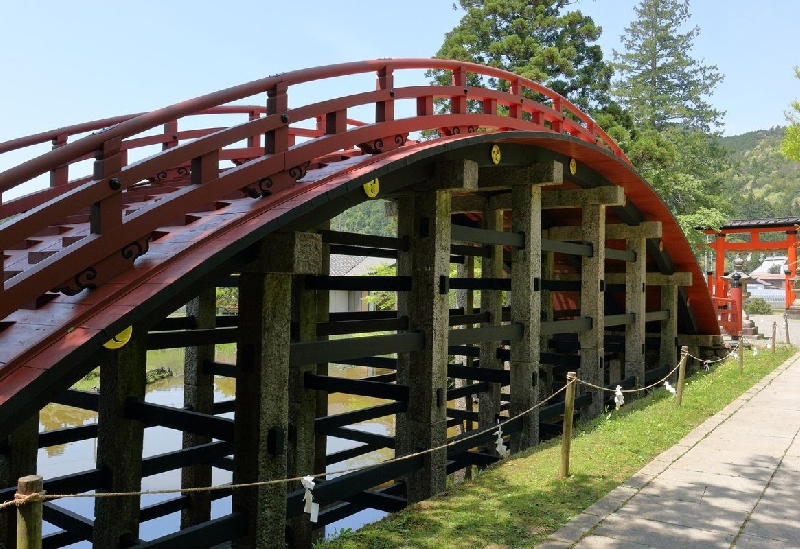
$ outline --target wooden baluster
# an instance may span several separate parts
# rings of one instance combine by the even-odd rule
[[[265,134],[265,154],[278,154],[287,151],[290,145],[289,138],[288,116],[283,123],[287,124]],[[288,109],[288,85],[282,81],[274,87],[267,91],[267,105],[266,112],[267,116],[278,114],[284,114]]]
[[[122,221],[122,190],[120,181],[116,178],[110,178],[107,184],[115,192],[111,195],[92,205],[90,220],[90,229],[92,234],[100,234],[120,225]],[[117,137],[103,143],[95,152],[94,175],[95,181],[100,181],[120,172],[122,165],[123,156],[120,151],[121,145],[121,138]]]
[[[394,83],[393,72],[391,68],[385,67],[377,71],[377,90],[389,90],[390,97],[394,98]],[[394,99],[376,102],[376,107],[375,122],[382,122],[394,120]]]
[[[68,183],[68,173],[69,165],[65,164],[50,171],[50,186],[54,187]],[[68,136],[66,134],[60,134],[52,140],[52,149],[54,150],[66,145]]]
[[[463,114],[467,113],[467,102],[466,91],[467,87],[466,70],[464,67],[459,67],[452,72],[452,85],[463,89],[464,90],[463,94],[451,97],[451,113],[456,114]]]
[[[172,120],[165,123],[163,127],[163,132],[165,136],[165,140],[162,144],[162,150],[166,150],[177,146],[179,142],[178,139],[178,124],[177,120]]]

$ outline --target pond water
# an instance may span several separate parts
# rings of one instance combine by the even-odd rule
[[[96,439],[82,441],[40,449],[38,456],[38,473],[47,479],[95,468]],[[148,351],[148,364],[171,368],[175,375],[148,385],[146,398],[147,402],[176,407],[183,407],[183,349]],[[40,432],[97,422],[97,414],[93,412],[51,403],[40,412]],[[181,431],[162,427],[153,427],[145,429],[143,458],[181,449],[182,441]],[[387,402],[374,398],[334,393],[329,395],[329,413],[337,414]],[[179,529],[179,512],[141,524],[140,539],[151,540]],[[342,529],[355,529],[383,517],[386,513],[369,509],[327,526],[326,532],[329,536]],[[180,471],[176,470],[142,479],[142,490],[180,488]],[[331,471],[381,462],[393,456],[393,449],[383,449],[353,459],[329,466]],[[378,369],[331,364],[329,374],[349,378],[361,378],[386,372]],[[394,436],[394,419],[390,416],[357,424],[354,428],[383,435]],[[58,505],[87,517],[94,518],[94,500],[89,498],[61,499]],[[215,382],[215,401],[232,399],[235,395],[235,379],[216,377]],[[359,445],[355,442],[328,436],[328,452],[332,453]],[[230,497],[212,502],[212,518],[227,515],[231,509]],[[218,346],[216,361],[231,363],[235,361],[235,352],[231,346]],[[212,483],[217,485],[231,482],[231,472],[213,468]],[[176,494],[143,496],[141,502],[142,507],[173,498]],[[56,531],[54,527],[45,523],[44,534]],[[87,542],[70,546],[76,548],[91,547]],[[232,413],[220,417],[232,417]]]

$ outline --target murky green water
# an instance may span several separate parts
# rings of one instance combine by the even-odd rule
[[[46,479],[95,468],[96,440],[92,439],[40,449],[38,457],[38,473]],[[163,379],[148,386],[146,401],[176,407],[183,407],[183,349],[148,351],[148,366],[168,367],[175,373],[174,377]],[[56,404],[50,404],[40,412],[40,430],[45,431],[97,422],[97,413]],[[160,426],[145,429],[143,457],[147,457],[181,449],[181,432]],[[387,401],[366,397],[335,393],[329,395],[329,413],[336,414],[376,405]],[[140,539],[150,540],[179,529],[179,512],[141,524]],[[144,478],[142,482],[142,490],[180,488],[180,470]],[[373,510],[367,510],[328,526],[328,533],[345,528],[355,529],[386,514]],[[393,456],[393,450],[385,449],[330,466],[329,471],[380,462]],[[394,421],[391,416],[357,424],[355,428],[369,432],[394,436]],[[372,368],[330,365],[330,375],[351,378],[360,378],[384,372]],[[94,516],[94,499],[62,499],[58,505],[91,518]],[[215,380],[215,400],[220,401],[235,397],[235,379],[218,377]],[[328,436],[328,451],[332,453],[359,445],[359,443]],[[232,346],[218,346],[216,361],[235,363],[235,351]],[[230,513],[230,498],[213,502],[212,519]],[[231,483],[231,473],[214,468],[213,473],[213,484]],[[142,507],[175,497],[174,495],[143,496],[141,503]],[[45,534],[56,530],[45,524]],[[89,547],[88,543],[70,547]]]

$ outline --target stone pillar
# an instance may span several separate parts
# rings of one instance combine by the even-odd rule
[[[100,385],[96,468],[108,470],[110,480],[106,492],[136,492],[141,490],[142,454],[144,428],[142,421],[126,418],[125,405],[127,398],[144,401],[146,382],[146,331],[134,325],[132,336],[128,343],[114,352],[100,368]],[[139,519],[140,497],[96,498],[93,538],[93,547],[119,547],[122,540],[134,540],[139,538]]]
[[[580,378],[586,381],[600,386],[604,384],[603,344],[604,340],[604,285],[606,205],[602,204],[588,204],[583,206],[582,223],[583,242],[592,245],[593,253],[591,257],[582,257],[581,276],[581,317],[592,317],[593,324],[591,329],[583,332],[579,335],[580,349]],[[589,410],[589,417],[595,417],[603,411],[603,391],[590,389],[582,386],[583,393],[589,391],[595,394]]]
[[[660,365],[667,366],[671,369],[678,364],[677,336],[678,298],[678,286],[674,284],[661,285],[661,309],[669,312],[669,318],[661,322],[660,345]],[[673,374],[673,378],[676,379],[677,374]]]
[[[541,364],[540,369],[544,371],[543,376],[539,383],[540,393],[540,399],[548,398],[552,394],[553,390],[554,377],[552,364]],[[553,305],[552,292],[543,288],[541,292],[541,320],[545,322],[550,322],[554,320],[554,309]],[[554,275],[554,252],[544,252],[541,254],[542,260],[542,286],[545,280],[552,280]],[[545,335],[540,335],[540,352],[549,352],[549,337]]]
[[[315,448],[316,442],[314,428],[318,391],[304,388],[305,373],[317,373],[317,364],[308,364],[292,368],[289,374],[289,432],[294,435],[289,439],[288,456],[288,477],[293,478],[315,473]],[[292,313],[293,323],[296,327],[296,341],[313,341],[317,340],[316,331],[318,298],[316,291],[306,289],[302,275],[294,277]],[[307,514],[292,519],[292,532],[293,548],[311,547],[314,524],[310,522]],[[319,251],[314,258],[308,258],[308,264],[317,263],[313,268],[315,274],[321,273],[321,238],[315,234],[307,234],[304,238],[318,241]],[[302,488],[300,481],[288,486],[289,490]],[[319,293],[328,293],[324,290]]]
[[[269,240],[262,242],[259,257],[239,275],[239,322],[237,346],[237,377],[236,390],[233,483],[247,483],[287,478],[287,441],[289,409],[288,393],[289,379],[291,301],[291,269],[277,267],[274,263],[293,259],[295,253],[290,241],[292,235],[271,235]],[[284,547],[285,539],[287,485],[279,484],[235,490],[233,494],[233,512],[244,513],[247,518],[247,533],[232,544],[236,548]]]
[[[15,427],[0,443],[0,486],[5,487],[16,486],[19,478],[25,476],[35,474],[37,470],[38,436],[38,413],[35,413]],[[13,507],[0,513],[0,546],[9,549],[16,547],[16,514]]]
[[[541,188],[533,185],[513,185],[512,190],[512,232],[524,235],[524,247],[512,249],[512,290],[510,295],[511,317],[512,322],[520,323],[524,326],[523,338],[511,343],[511,392],[510,415],[515,416],[533,407],[539,401],[539,377],[538,372],[540,345],[540,317],[541,299],[540,292],[534,286],[535,279],[541,281]],[[539,443],[539,415],[537,409],[522,416],[522,432],[512,435],[511,444],[512,453],[522,450]]]
[[[447,191],[432,190],[414,193],[413,197],[401,198],[398,205],[398,227],[403,235],[409,235],[410,251],[399,256],[398,274],[403,275],[411,272],[413,288],[398,300],[398,310],[409,317],[409,330],[425,333],[425,345],[424,350],[398,354],[397,384],[409,386],[409,400],[406,412],[397,416],[396,455],[402,455],[442,445],[446,440],[446,413],[448,322],[448,294],[440,292],[441,277],[449,277],[450,233],[450,197]],[[441,492],[446,488],[446,450],[441,450],[424,455],[422,468],[406,478],[408,501],[420,501]]]
[[[314,474],[320,474],[326,472],[327,440],[327,435],[323,433],[315,433],[315,455]],[[329,321],[330,303],[330,291],[325,291],[316,292],[316,308],[317,322],[325,323]],[[328,415],[328,393],[324,391],[316,391],[315,417],[323,417]],[[330,245],[323,243],[321,248],[320,267],[320,275],[330,275]],[[329,375],[329,363],[318,363],[316,370],[317,375]],[[330,221],[320,228],[330,229]],[[321,336],[316,339],[328,339],[328,336]]]
[[[479,424],[481,428],[494,425],[500,412],[500,398],[501,388],[499,383],[488,383],[489,390],[479,395]],[[481,323],[483,327],[501,324],[502,317],[502,292],[495,290],[482,290],[480,298],[480,312],[489,314],[489,321]],[[489,256],[482,258],[481,278],[501,278],[503,274],[503,247],[499,245],[489,246],[490,252]],[[489,341],[480,343],[479,368],[503,369],[503,362],[497,358],[497,350],[502,342],[499,341]],[[482,213],[482,224],[484,229],[495,231],[503,231],[503,210],[487,208]],[[494,453],[494,444],[489,444],[486,449]]]
[[[636,377],[636,387],[640,388],[644,386],[645,380],[646,296],[646,238],[629,238],[627,242],[627,251],[636,253],[636,261],[626,261],[625,284],[626,299],[625,304],[627,313],[635,315],[633,323],[626,326],[625,333],[625,360],[624,375],[627,377],[632,375]]]
[[[204,372],[204,362],[214,360],[215,347],[213,344],[186,348],[184,362],[184,406],[188,409],[213,416],[214,398],[214,376]],[[216,288],[210,287],[202,290],[198,296],[186,304],[186,315],[195,319],[197,328],[214,328],[216,323]],[[210,492],[189,492],[190,507],[181,511],[181,529],[211,520],[211,505]],[[210,486],[212,481],[212,465],[202,463],[184,467],[181,472],[181,488]],[[183,448],[210,443],[212,437],[183,432]]]

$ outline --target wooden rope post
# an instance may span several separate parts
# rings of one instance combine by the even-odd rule
[[[790,343],[789,325],[788,320],[788,314],[784,313],[783,318],[784,316],[785,334],[786,344],[789,345]]]
[[[42,541],[43,501],[38,498],[34,498],[17,507],[17,549],[42,549]],[[29,475],[18,479],[18,494],[24,496],[43,493],[43,477],[35,475]]]
[[[675,402],[677,407],[681,407],[684,386],[685,382],[685,369],[688,356],[688,346],[682,346],[681,351],[681,358],[678,367],[678,378]]]
[[[576,391],[576,372],[568,372],[567,377],[567,384],[563,422],[563,429],[561,453],[561,461],[559,473],[559,478],[563,479],[568,477],[569,473],[569,464],[574,412],[574,407]]]
[[[776,347],[776,338],[777,324],[774,320],[772,328],[772,332],[771,347],[772,353],[775,353]]]
[[[739,337],[738,354],[739,372],[742,373],[744,364],[744,338],[740,335]]]

